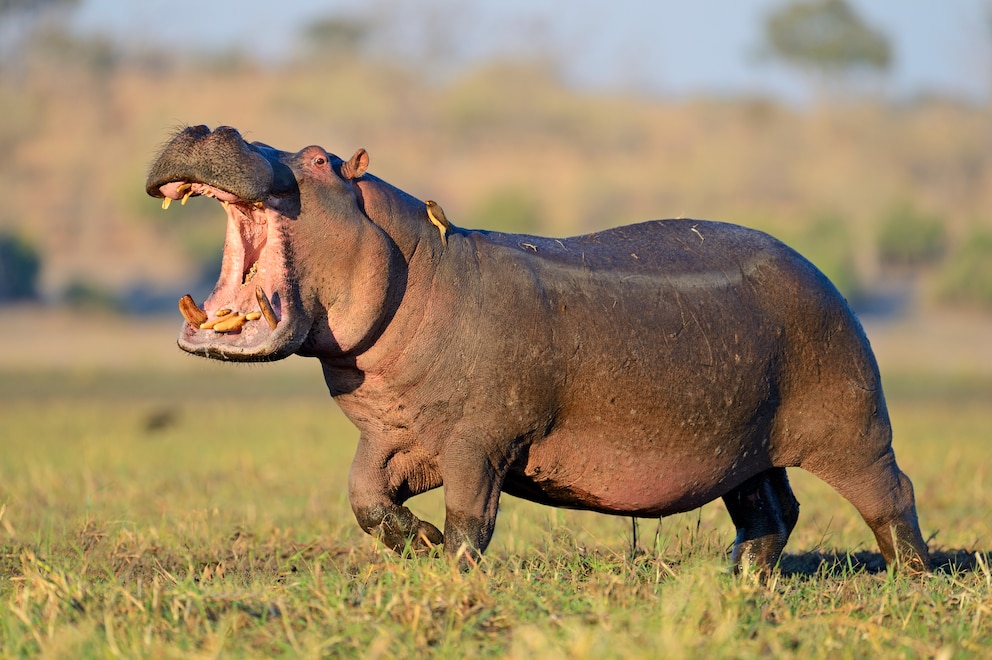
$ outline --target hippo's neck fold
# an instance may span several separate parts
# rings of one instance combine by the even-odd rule
[[[373,223],[348,217],[338,217],[336,221],[337,232],[324,232],[319,226],[309,235],[304,229],[293,243],[296,247],[294,258],[298,268],[300,280],[310,284],[312,295],[304,302],[315,321],[310,336],[298,352],[302,355],[336,363],[354,363],[356,357],[375,344],[396,313],[404,294],[408,277],[407,264],[396,245],[384,231]]]
[[[417,338],[429,306],[442,253],[436,230],[427,218],[425,203],[367,173],[355,182],[356,200],[365,220],[349,230],[339,246],[332,237],[311,237],[296,244],[311,245],[318,241],[324,244],[318,254],[299,260],[321,265],[325,270],[304,275],[303,279],[319,282],[317,308],[319,316],[310,340],[298,353],[320,358],[329,390],[333,396],[348,395],[360,388],[365,396],[378,396],[371,392],[398,359],[412,351],[432,350],[417,344]]]
[[[397,246],[408,263],[426,256],[432,261],[440,256],[440,242],[435,246],[436,229],[428,219],[425,203],[411,195],[371,175],[367,174],[357,181],[358,195],[364,211],[368,218],[385,232]]]

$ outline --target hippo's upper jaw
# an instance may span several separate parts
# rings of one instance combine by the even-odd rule
[[[224,127],[211,132],[203,126],[185,128],[167,145],[150,170],[146,189],[150,195],[163,198],[163,210],[177,199],[184,205],[191,196],[211,197],[221,202],[228,218],[221,273],[218,282],[201,309],[188,297],[179,303],[186,321],[177,340],[183,350],[209,358],[238,361],[264,361],[281,359],[295,352],[306,338],[313,322],[300,305],[300,296],[291,274],[290,252],[287,248],[287,228],[299,211],[299,196],[291,169],[282,161],[285,154],[260,144],[247,144],[236,130]]]

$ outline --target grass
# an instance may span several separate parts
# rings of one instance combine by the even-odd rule
[[[767,585],[735,577],[726,570],[733,529],[720,503],[660,522],[640,520],[638,545],[632,548],[630,519],[544,508],[504,496],[496,536],[480,570],[462,573],[439,558],[399,558],[359,531],[346,500],[346,478],[357,434],[310,378],[264,377],[266,368],[225,368],[189,374],[181,370],[150,377],[148,372],[3,374],[0,385],[0,656],[104,657],[330,656],[371,657],[553,656],[586,657],[923,656],[968,657],[992,650],[992,577],[987,513],[992,506],[990,463],[985,456],[990,417],[984,397],[958,398],[952,389],[925,399],[915,379],[891,403],[901,463],[916,485],[924,528],[938,554],[938,572],[912,578],[879,570],[879,557],[867,529],[850,506],[816,479],[797,471],[792,482],[804,509],[779,573]],[[413,499],[415,513],[439,523],[444,514],[438,493]]]

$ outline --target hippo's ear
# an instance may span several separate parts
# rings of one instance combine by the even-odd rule
[[[341,166],[341,173],[344,178],[350,180],[360,178],[366,171],[369,164],[369,158],[365,149],[359,148],[351,158]]]

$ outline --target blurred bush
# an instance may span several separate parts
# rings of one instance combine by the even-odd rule
[[[188,289],[200,299],[211,291],[220,271],[227,221],[226,215],[220,204],[205,197],[194,197],[185,205],[180,204],[172,206],[167,211],[163,211],[159,200],[149,198],[142,187],[134,186],[132,180],[124,180],[125,185],[116,185],[116,202],[137,225],[151,228],[163,241],[168,240],[185,259],[184,281],[171,283]],[[150,304],[149,295],[142,290],[150,286],[154,288],[155,281],[131,282],[129,287],[117,287],[118,297],[126,299],[128,309],[142,309]],[[174,306],[171,298],[167,305],[170,310]],[[92,289],[91,281],[84,289]]]
[[[0,302],[31,300],[38,298],[37,285],[38,278],[41,268],[41,256],[38,250],[24,238],[12,234],[0,233]]]
[[[936,294],[939,302],[988,311],[992,311],[992,231],[981,229],[972,232],[959,249],[952,254],[940,271]]]
[[[496,231],[518,233],[535,233],[541,230],[542,211],[540,202],[532,193],[518,188],[510,187],[495,191],[481,200],[468,217],[472,227]]]
[[[938,218],[921,213],[909,204],[902,204],[891,209],[883,218],[879,227],[877,241],[879,258],[883,266],[890,267],[916,268],[934,264],[942,257],[946,249],[947,238],[943,223]]]
[[[100,80],[107,80],[115,73],[123,58],[116,46],[107,37],[99,35],[84,38],[72,33],[61,24],[56,23],[47,26],[36,34],[31,46],[33,56],[43,61],[48,60],[47,64],[82,70]]]
[[[83,280],[77,280],[70,283],[63,291],[61,297],[61,302],[71,308],[80,310],[106,312],[118,312],[123,310],[119,297],[107,288],[98,284]]]
[[[792,246],[824,273],[833,283],[844,297],[853,302],[864,295],[865,287],[856,267],[851,239],[845,222],[840,216],[830,213],[821,213],[813,216],[809,223],[802,227],[789,242]]]

